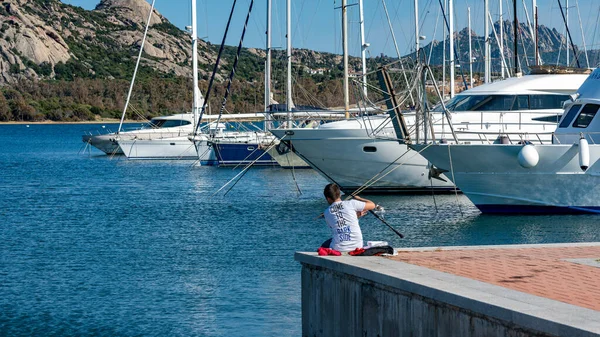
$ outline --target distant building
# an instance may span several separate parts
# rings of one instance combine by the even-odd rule
[[[307,67],[305,67],[304,70],[305,72],[310,74],[313,75],[323,75],[330,72],[330,70],[326,68],[320,68],[314,69]]]

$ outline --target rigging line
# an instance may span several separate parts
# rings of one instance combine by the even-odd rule
[[[450,166],[454,188],[457,205],[461,214],[462,217],[464,217],[464,215],[458,198],[457,187],[457,186],[454,173],[452,157],[451,156],[451,152],[450,148],[451,146],[452,145],[448,144],[448,151]]]
[[[458,54],[458,49],[457,49],[455,50],[454,51],[454,55],[452,55],[460,70],[461,77],[463,81],[463,85],[464,85],[466,91],[468,87],[462,66]],[[449,33],[449,34],[448,34],[450,38],[454,39],[454,36],[450,36],[450,30],[449,24],[446,15],[445,10],[444,10],[442,5],[441,0],[438,0],[442,13],[444,20],[444,22]],[[448,13],[451,15],[454,13]],[[445,45],[445,40],[444,43]]]
[[[438,24],[439,22],[440,10],[438,7],[438,11],[436,15],[436,22],[434,27],[433,38],[432,40],[436,38],[435,37],[437,34]],[[431,58],[433,53],[433,49],[434,43],[430,43],[430,50],[428,58],[428,64],[431,64]]]
[[[291,167],[292,173],[292,177],[295,184],[295,186],[300,195],[302,195],[302,192],[297,181],[295,173],[295,167],[290,160],[289,155],[289,153],[286,153],[285,155],[288,163]],[[289,152],[293,153],[291,148]],[[291,142],[290,141],[290,146],[293,146]]]
[[[137,73],[142,56],[147,35],[150,26],[151,20],[154,11],[155,1],[157,0],[153,0],[152,3],[144,33],[142,40],[142,42],[136,63],[133,76],[131,81],[129,90],[123,112],[121,118],[117,133],[118,135],[121,131],[125,116],[129,103],[132,93]]]
[[[272,144],[270,147],[265,150],[263,154],[262,154],[250,163],[239,173],[231,179],[224,185],[211,196],[213,196],[220,192],[222,190],[234,180],[239,177],[235,183],[229,188],[225,194],[226,195],[241,179],[249,169],[251,167],[267,153],[267,151],[274,147],[273,143],[274,143],[275,139],[273,139]],[[286,136],[285,134],[280,140],[283,140]]]
[[[588,56],[586,43],[585,39],[585,35],[583,30],[582,23],[579,6],[578,0],[576,0],[576,5],[579,22],[582,37],[582,41],[584,49],[584,53],[586,60],[587,67],[589,68],[589,61]]]
[[[225,43],[233,14],[236,6],[237,0],[234,0],[232,7],[226,27],[223,37],[222,41],[213,70],[209,83],[205,98],[203,103],[198,121],[194,133],[198,133],[199,127],[201,123],[203,115],[206,109],[207,104],[208,104],[214,81],[218,68],[222,54],[224,49]]]
[[[571,35],[564,13],[560,0],[557,0],[559,5],[560,11],[563,18],[563,20],[565,24],[565,29],[566,29],[569,41],[570,41],[571,47],[573,50],[574,57],[578,68],[581,68],[579,60],[577,53],[577,50],[573,42]]]
[[[227,100],[231,90],[231,85],[238,65],[240,53],[241,53],[243,42],[247,29],[248,21],[250,17],[253,8],[254,0],[251,0],[245,22],[243,28],[242,34],[240,39],[232,68],[229,77],[227,86],[222,102],[221,108],[218,115],[216,123],[218,125],[222,116]]]
[[[257,134],[257,145],[255,149],[242,160],[242,161],[232,168],[232,171],[236,170],[239,166],[257,151],[259,151],[260,150],[259,138]]]

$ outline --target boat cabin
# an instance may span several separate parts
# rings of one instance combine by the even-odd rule
[[[575,101],[569,104],[565,107],[565,111],[556,129],[553,143],[560,143],[565,144],[576,143],[583,134],[591,145],[600,143],[600,117],[596,117],[600,108],[600,67],[593,72],[577,91]]]

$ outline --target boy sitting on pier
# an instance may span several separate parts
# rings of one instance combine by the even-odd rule
[[[325,210],[324,215],[327,224],[332,232],[332,238],[324,242],[321,247],[333,249],[342,252],[348,252],[363,247],[363,240],[358,218],[364,215],[369,211],[375,209],[376,205],[372,201],[356,196],[350,200],[342,201],[340,188],[335,184],[328,184],[324,189],[324,195],[327,201],[330,206]]]

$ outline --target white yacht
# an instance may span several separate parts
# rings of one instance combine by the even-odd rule
[[[454,187],[442,174],[438,179],[429,179],[430,171],[427,160],[397,141],[393,126],[388,119],[378,116],[366,116],[347,120],[323,124],[313,129],[296,128],[270,131],[284,142],[292,144],[295,152],[325,178],[338,184],[344,191],[352,191],[360,188],[368,192],[408,192],[452,191]],[[481,142],[506,141],[502,138],[512,139],[535,134],[549,141],[557,119],[562,112],[563,105],[584,81],[587,75],[576,74],[546,75],[529,75],[480,86],[457,95],[447,104],[458,137],[464,141]],[[448,125],[441,113],[433,113],[433,127],[436,139],[448,139],[450,134]],[[408,124],[414,124],[414,114],[405,116]]]
[[[154,139],[178,137],[185,136],[193,131],[193,126],[194,118],[192,114],[177,114],[168,116],[161,116],[153,118],[146,124],[142,128],[129,131],[122,131],[119,133],[113,133],[98,135],[89,134],[82,136],[82,141],[91,145],[109,155],[118,154],[122,155],[124,152],[119,146],[119,142],[131,140]]]
[[[550,144],[533,144],[526,142],[519,144],[428,144],[410,145],[414,149],[420,152],[438,168],[449,170],[447,174],[473,203],[484,213],[600,213],[600,145],[595,145],[600,143],[600,117],[596,117],[600,108],[600,69],[596,69],[589,77],[577,92],[575,101],[567,105]]]

